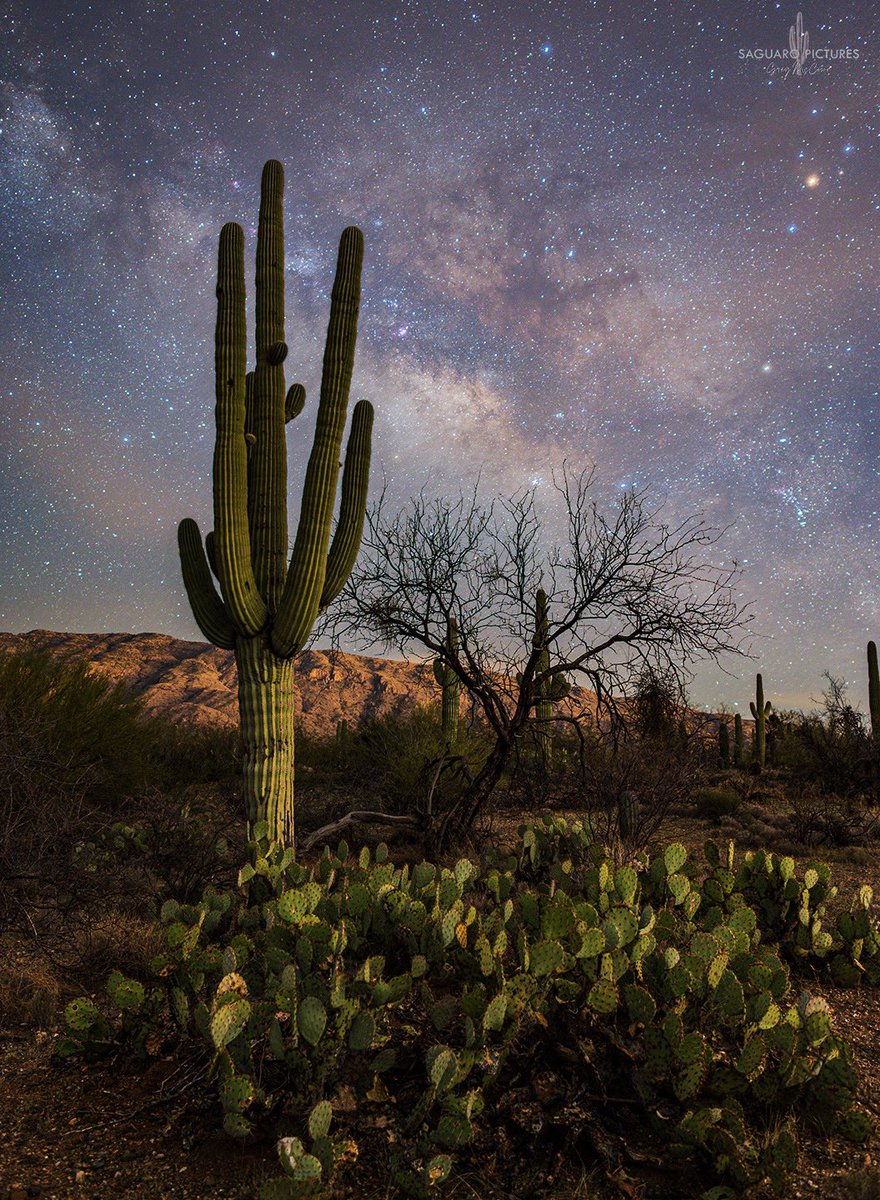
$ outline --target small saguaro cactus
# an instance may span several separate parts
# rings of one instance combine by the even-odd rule
[[[872,735],[875,744],[880,744],[880,670],[878,670],[878,656],[877,647],[875,641],[869,641],[867,649],[869,696],[869,707]]]
[[[719,722],[718,729],[719,754],[722,767],[726,769],[730,767],[730,741],[729,728],[726,720],[722,718]]]
[[[744,764],[745,753],[744,752],[744,737],[742,717],[740,713],[736,713],[734,719],[734,766],[738,768],[742,768]]]
[[[750,710],[754,719],[754,750],[753,761],[758,772],[764,768],[766,757],[766,723],[772,707],[770,700],[765,703],[762,676],[759,672],[756,677],[756,699],[750,703]]]
[[[778,764],[780,751],[787,732],[785,722],[779,714],[774,712],[769,714],[766,724],[766,757],[769,764],[774,767]]]
[[[457,656],[459,645],[459,637],[456,619],[450,615],[447,619],[445,646],[447,657],[434,659],[433,669],[435,678],[442,690],[441,718],[443,738],[448,747],[454,745],[458,735],[460,682],[449,661]]]
[[[296,382],[286,392],[283,364],[288,352],[284,330],[283,168],[271,160],[263,168],[256,254],[255,367],[248,373],[243,230],[236,222],[224,225],[219,241],[215,346],[216,434],[213,469],[214,529],[203,542],[195,520],[182,520],[178,534],[183,579],[195,618],[205,636],[217,646],[235,650],[242,738],[244,787],[249,827],[266,820],[271,838],[294,847],[294,656],[303,648],[318,614],[337,596],[350,574],[360,545],[367,493],[373,408],[366,400],[355,405],[343,472],[339,512],[331,543],[331,530],[354,359],[364,235],[355,227],[346,228],[341,237],[327,332],[317,422],[303,488],[298,529],[288,563],[286,424],[302,412],[306,391]]]
[[[618,830],[621,838],[625,842],[630,840],[634,835],[638,818],[639,804],[635,792],[628,790],[620,793],[617,799]]]
[[[547,595],[543,589],[537,589],[535,600],[535,632],[532,647],[540,651],[535,668],[535,704],[538,742],[545,761],[549,763],[552,756],[551,722],[553,715],[553,702],[564,699],[571,687],[563,674],[557,674],[547,677],[550,667],[548,640],[549,627]]]

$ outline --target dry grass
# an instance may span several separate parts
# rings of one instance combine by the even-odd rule
[[[118,970],[128,976],[143,980],[151,979],[150,962],[163,948],[163,930],[148,919],[111,910],[100,914],[77,930],[71,938],[65,964],[74,977],[102,984],[111,970]]]
[[[7,967],[0,976],[0,1027],[23,1025],[34,1028],[48,1028],[54,1023],[58,1010],[61,993],[61,986],[56,978],[46,968],[32,963],[14,962],[7,960]]]

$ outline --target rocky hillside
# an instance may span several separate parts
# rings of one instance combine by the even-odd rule
[[[236,667],[233,654],[205,643],[184,641],[160,634],[80,634],[36,630],[20,635],[0,633],[0,650],[28,647],[50,650],[53,654],[83,659],[114,682],[120,682],[144,697],[147,710],[180,721],[238,724]],[[436,703],[439,695],[430,667],[352,654],[305,651],[296,664],[298,726],[313,735],[332,734],[337,720],[345,718],[353,725],[365,717],[411,711],[415,706]]]

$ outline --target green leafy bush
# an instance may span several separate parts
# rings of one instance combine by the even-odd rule
[[[869,1137],[872,1122],[855,1104],[857,1080],[849,1048],[835,1032],[826,1001],[794,988],[782,951],[763,939],[771,931],[797,960],[801,928],[810,930],[809,954],[845,953],[873,960],[877,938],[867,890],[860,892],[851,930],[839,928],[829,944],[817,936],[818,907],[830,895],[830,870],[811,864],[797,880],[792,861],[748,855],[736,869],[733,849],[706,844],[707,870],[699,870],[680,843],[615,863],[580,824],[550,819],[522,828],[516,854],[492,856],[481,868],[464,858],[452,866],[392,864],[384,846],[352,856],[343,842],[308,871],[256,829],[251,863],[241,871],[239,896],[208,891],[197,905],[164,904],[165,950],[154,963],[160,984],[139,991],[114,976],[109,989],[125,1028],[120,1035],[140,1045],[160,1014],[210,1051],[227,1133],[243,1138],[281,1108],[299,1133],[278,1143],[283,1175],[264,1186],[264,1200],[311,1196],[357,1155],[351,1138],[330,1136],[330,1098],[343,1078],[361,1102],[380,1093],[396,1100],[400,1131],[393,1183],[411,1197],[429,1197],[475,1140],[531,1043],[543,1039],[578,1049],[583,1069],[602,1055],[617,1090],[625,1086],[675,1154],[698,1161],[720,1196],[767,1179],[779,1194],[797,1159],[797,1118],[857,1142]],[[109,1041],[98,1014],[76,1010],[70,1036],[88,1054]]]

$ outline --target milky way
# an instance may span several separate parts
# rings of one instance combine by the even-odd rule
[[[785,51],[797,7],[773,3],[458,3],[444,2],[136,4],[7,5],[2,52],[0,382],[2,404],[0,628],[156,631],[200,639],[179,580],[174,529],[186,514],[211,527],[213,277],[218,229],[226,219],[243,222],[252,257],[260,167],[271,156],[285,163],[289,370],[315,399],[336,244],[345,223],[364,228],[367,254],[354,392],[375,402],[374,464],[396,502],[420,488],[451,494],[480,476],[485,490],[545,489],[560,464],[596,462],[602,504],[626,486],[645,488],[675,516],[701,509],[715,525],[729,525],[718,559],[742,563],[742,597],[755,605],[757,659],[776,704],[805,704],[820,692],[824,668],[852,680],[855,699],[864,696],[864,644],[880,634],[878,562],[877,145],[877,8],[871,3],[828,3],[803,12],[812,47],[829,51],[795,72],[792,60],[753,51]],[[692,695],[704,704],[746,703],[754,662],[700,671]],[[291,433],[291,508],[295,510],[316,407],[311,402]]]

